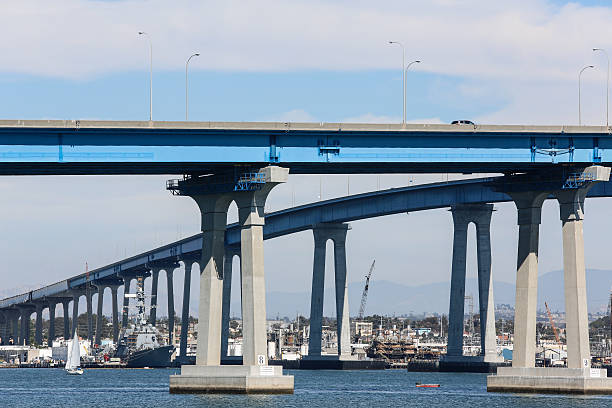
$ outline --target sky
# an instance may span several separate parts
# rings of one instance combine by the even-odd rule
[[[407,120],[416,123],[447,123],[458,118],[484,124],[578,124],[578,73],[585,65],[595,65],[582,75],[582,123],[597,125],[606,124],[606,56],[593,48],[612,49],[612,7],[605,1],[520,0],[495,3],[489,0],[371,1],[354,0],[158,1],[33,0],[4,2],[0,20],[0,119],[77,119],[148,120],[149,111],[149,42],[136,32],[147,31],[153,48],[153,120],[183,120],[185,116],[185,60],[197,51],[189,66],[189,120],[221,121],[399,122],[402,109],[402,49],[388,41],[401,41],[405,47],[406,61],[423,60],[410,68],[407,83]],[[77,177],[0,177],[3,244],[0,248],[3,294],[48,284],[84,271],[86,261],[92,269],[199,231],[199,217],[195,202],[171,196],[163,187],[168,176]],[[374,258],[378,264],[373,279],[416,285],[449,280],[453,225],[449,211],[437,210],[354,222],[347,241],[349,281],[360,281]],[[320,184],[323,199],[353,193],[410,184],[440,181],[444,175],[349,176],[293,176],[286,185],[278,186],[268,198],[269,211],[318,200]],[[312,233],[306,232],[265,242],[267,290],[297,292],[310,287],[312,268]],[[493,272],[495,280],[514,282],[516,264],[516,212],[512,204],[497,205],[492,224]],[[608,214],[609,199],[589,200],[584,224],[586,261],[589,268],[612,269],[606,242],[612,221]],[[558,205],[551,201],[545,205],[541,235],[540,273],[562,268]],[[470,236],[467,276],[475,276],[475,246]],[[182,277],[176,274],[175,287],[182,287]],[[227,219],[236,219],[234,207]]]

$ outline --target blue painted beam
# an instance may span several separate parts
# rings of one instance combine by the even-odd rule
[[[445,125],[341,124],[217,122],[124,122],[102,121],[7,121],[0,121],[0,174],[181,174],[191,172],[218,172],[238,164],[254,167],[272,164],[287,166],[295,173],[342,173],[480,171],[511,172],[563,164],[612,163],[612,157],[607,153],[612,147],[612,137],[604,127],[542,126],[469,126]]]

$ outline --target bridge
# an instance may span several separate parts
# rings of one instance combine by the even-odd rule
[[[419,125],[332,123],[182,122],[51,120],[0,120],[0,174],[11,175],[31,174],[201,174],[225,172],[233,169],[238,165],[257,169],[269,164],[288,166],[293,174],[334,173],[382,173],[489,172],[512,173],[548,167],[557,163],[584,165],[595,163],[609,164],[612,160],[608,153],[612,147],[611,130],[598,126],[444,125],[436,124]]]
[[[160,271],[165,269],[169,285],[179,260],[185,264],[185,297],[188,303],[191,266],[198,262],[200,271],[199,327],[196,366],[182,366],[181,374],[170,378],[170,392],[293,392],[293,377],[283,375],[281,367],[267,366],[267,356],[263,240],[312,228],[314,239],[310,353],[309,358],[321,358],[320,337],[326,241],[333,240],[338,324],[338,361],[348,358],[348,304],[346,282],[345,239],[350,221],[387,214],[451,206],[454,231],[447,364],[494,364],[494,326],[489,223],[494,202],[513,201],[517,208],[519,230],[514,355],[512,368],[500,368],[497,375],[488,377],[489,391],[612,392],[612,384],[601,370],[591,370],[586,302],[584,250],[582,226],[584,201],[589,193],[607,197],[611,160],[606,156],[612,142],[609,128],[554,126],[391,125],[268,123],[56,121],[0,121],[0,174],[185,174],[181,180],[170,180],[166,188],[174,194],[192,197],[201,211],[201,234],[119,262],[0,303],[16,334],[19,315],[22,321],[21,338],[27,338],[29,315],[37,310],[36,341],[40,340],[42,307],[48,307],[53,317],[56,303],[63,302],[66,328],[68,302],[73,301],[73,322],[78,318],[78,298],[86,294],[91,337],[92,293],[109,287],[112,293],[114,338],[118,329],[117,287],[124,285],[127,292],[135,277],[152,275],[154,295]],[[538,235],[543,201],[552,197],[559,201],[562,226],[567,318],[568,368],[541,370],[535,368],[535,318],[536,314]],[[263,212],[268,194],[276,185],[287,181],[289,171],[296,174],[335,173],[397,173],[472,172],[503,173],[503,177],[384,191],[312,204],[267,215]],[[473,362],[462,356],[463,311],[467,226],[476,224],[477,240],[482,355]],[[221,354],[226,350],[231,280],[231,257],[240,255],[243,328],[243,366],[220,367]],[[227,213],[230,203],[238,204],[239,222],[227,227]],[[101,318],[103,296],[99,296],[98,309]],[[187,346],[181,338],[181,352]]]

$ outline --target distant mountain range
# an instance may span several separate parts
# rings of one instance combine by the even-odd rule
[[[450,281],[411,286],[383,280],[371,280],[366,310],[366,314],[398,315],[418,314],[426,312],[448,313]],[[298,313],[305,316],[310,315],[310,290],[299,292],[282,292],[276,291],[267,293],[267,314],[269,318],[289,316],[294,316]],[[596,312],[606,310],[612,285],[612,270],[587,270],[587,291],[589,312]],[[564,311],[563,271],[553,271],[540,276],[538,282],[538,307],[543,309],[545,300],[553,311]],[[494,281],[494,303],[514,305],[515,284]],[[354,282],[349,284],[349,303],[351,316],[357,316],[363,289],[363,282]],[[324,316],[335,317],[335,294],[334,287],[326,288],[324,299]],[[474,311],[478,311],[478,285],[476,279],[466,279],[466,295],[471,294],[474,298]],[[37,287],[23,287],[0,290],[0,299],[29,291]],[[167,316],[165,289],[160,286],[158,316]],[[182,288],[175,285],[175,312],[181,314]],[[197,315],[198,301],[193,293],[190,305],[190,314]],[[110,293],[106,293],[104,313],[109,316],[111,312]],[[232,316],[239,316],[240,304],[236,302],[231,303]],[[80,307],[81,312],[85,310],[85,301],[82,297]]]
[[[398,315],[427,312],[448,313],[450,281],[414,286],[403,285],[395,282],[372,280],[370,287],[366,309],[366,314]],[[270,292],[267,296],[267,312],[269,317],[280,316],[293,316],[297,311],[308,316],[310,309],[310,292]],[[587,270],[587,285],[588,307],[590,312],[606,310],[612,285],[612,271],[604,270]],[[538,282],[538,307],[543,309],[545,300],[552,310],[564,311],[563,271],[553,271],[540,276]],[[515,285],[503,282],[494,282],[494,298],[496,304],[507,304],[514,305]],[[364,283],[349,283],[349,303],[351,316],[357,316]],[[324,296],[324,315],[335,316],[335,297],[333,288],[328,288]],[[478,284],[476,279],[466,279],[466,295],[471,294],[474,298],[474,311],[478,311]],[[232,310],[239,310],[239,304],[232,304]]]

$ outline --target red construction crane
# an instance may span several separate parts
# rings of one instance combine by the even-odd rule
[[[553,320],[552,315],[546,302],[545,301],[545,305],[548,317],[551,324],[554,335],[557,343],[561,344],[560,340],[557,328],[556,328]]]
[[[359,312],[359,317],[358,315],[359,320],[363,319],[363,315],[364,315],[368,292],[369,288],[369,284],[372,273],[374,269],[375,264],[375,260],[374,259],[367,275],[366,276],[366,281],[362,296],[361,301]]]

